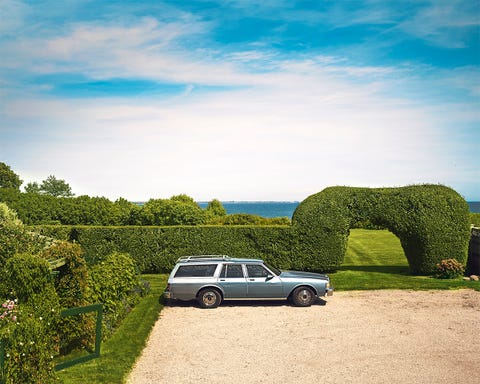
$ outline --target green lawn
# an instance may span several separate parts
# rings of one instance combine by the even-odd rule
[[[109,384],[123,383],[137,358],[143,349],[152,327],[157,319],[162,306],[159,299],[165,287],[168,275],[143,275],[142,277],[150,282],[151,286],[151,290],[148,296],[141,301],[127,317],[119,328],[112,337],[102,344],[101,353],[101,357],[93,360],[87,363],[77,365],[59,372],[59,375],[65,384],[78,384],[93,383],[98,384],[102,383]]]
[[[387,230],[372,230],[356,229],[351,231],[344,263],[338,272],[329,274],[336,291],[349,290],[395,289],[412,289],[417,290],[471,288],[480,290],[480,282],[466,282],[461,279],[445,280],[422,276],[410,276],[408,264],[398,238]]]

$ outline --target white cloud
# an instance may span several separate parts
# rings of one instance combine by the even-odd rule
[[[170,100],[140,99],[136,101],[117,99],[48,101],[29,100],[27,110],[23,101],[8,105],[10,117],[47,121],[40,129],[52,139],[52,143],[29,142],[27,136],[22,144],[26,151],[22,166],[69,179],[76,193],[107,195],[112,198],[121,196],[136,200],[187,193],[198,199],[302,199],[326,186],[336,184],[371,185],[401,184],[419,181],[432,181],[431,176],[443,161],[431,143],[436,133],[428,121],[429,117],[413,106],[380,97],[368,84],[352,83],[318,69],[304,73],[287,71],[257,75],[259,86],[176,98]]]
[[[466,178],[455,174],[455,161],[466,170],[465,160],[455,154],[462,144],[454,143],[446,132],[457,124],[474,125],[480,118],[470,102],[451,104],[414,95],[425,88],[478,91],[478,82],[467,80],[477,69],[432,73],[422,82],[425,71],[418,71],[418,67],[355,66],[336,56],[284,56],[260,49],[232,52],[189,48],[185,42],[192,36],[206,34],[211,25],[186,18],[179,21],[162,23],[152,18],[144,18],[132,24],[111,23],[100,26],[77,23],[53,37],[21,38],[2,49],[5,54],[4,68],[32,71],[38,74],[72,73],[98,79],[143,79],[183,84],[185,91],[174,96],[85,99],[63,99],[39,94],[38,89],[52,84],[23,84],[24,92],[14,98],[5,92],[0,110],[0,155],[15,155],[15,163],[5,158],[26,181],[39,181],[51,174],[68,181],[76,194],[102,195],[140,200],[186,193],[202,200],[217,198],[228,200],[301,200],[327,186],[336,184],[366,186],[400,185],[421,182],[447,183]],[[207,92],[202,91],[202,85],[222,85],[225,89]],[[468,177],[475,176],[475,170],[467,170]],[[4,81],[10,88],[16,84]]]

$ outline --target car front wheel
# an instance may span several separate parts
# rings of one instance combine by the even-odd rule
[[[295,289],[292,295],[293,302],[296,306],[305,307],[312,305],[315,300],[315,295],[311,288],[305,287],[300,287]]]
[[[211,288],[205,288],[200,291],[198,295],[198,299],[199,305],[203,308],[215,308],[219,306],[222,300],[221,294],[218,290]]]

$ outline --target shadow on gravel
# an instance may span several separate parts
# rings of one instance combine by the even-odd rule
[[[220,307],[274,307],[289,306],[296,308],[291,302],[284,300],[226,300],[221,303]],[[174,301],[166,301],[161,299],[164,306],[175,307],[198,307],[198,304],[196,300],[186,301],[182,301],[178,300]],[[312,306],[325,306],[327,302],[322,299],[318,299]]]

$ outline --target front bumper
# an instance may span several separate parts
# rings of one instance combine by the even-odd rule
[[[170,291],[166,291],[163,293],[163,297],[166,299],[171,299],[171,293]]]
[[[325,296],[333,296],[334,288],[327,288],[325,294]]]

